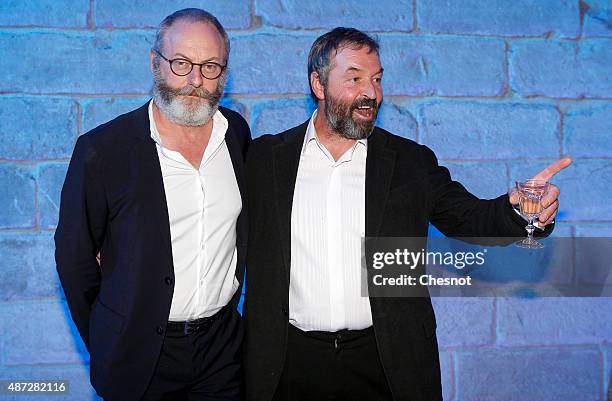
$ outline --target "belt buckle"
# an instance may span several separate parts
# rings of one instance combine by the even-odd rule
[[[210,328],[215,321],[221,316],[225,309],[223,308],[213,315],[209,317],[194,320],[190,322],[188,321],[185,322],[184,329],[183,331],[185,335],[191,334],[192,333],[197,332],[201,329],[206,328]]]
[[[187,321],[186,321],[184,326],[184,330],[183,331],[185,335],[188,335],[193,333],[197,331],[197,328],[198,324]]]

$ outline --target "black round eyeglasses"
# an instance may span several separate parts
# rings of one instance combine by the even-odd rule
[[[185,76],[190,74],[194,66],[199,66],[201,74],[204,78],[211,80],[217,79],[223,72],[227,66],[213,62],[199,63],[194,63],[189,60],[182,58],[168,59],[157,50],[153,49],[154,52],[169,63],[171,71],[178,76]]]

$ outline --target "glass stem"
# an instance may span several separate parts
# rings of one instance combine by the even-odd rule
[[[528,240],[533,240],[533,233],[535,229],[535,227],[533,224],[534,219],[532,218],[529,219],[529,223],[526,227],[526,230],[528,234]]]

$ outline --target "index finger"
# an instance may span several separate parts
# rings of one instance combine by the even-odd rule
[[[560,171],[571,165],[572,161],[571,157],[565,157],[556,161],[548,166],[533,177],[532,179],[537,180],[541,180],[548,181],[556,174]]]

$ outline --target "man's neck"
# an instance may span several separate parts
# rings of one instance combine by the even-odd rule
[[[192,127],[178,124],[172,122],[161,112],[157,106],[153,102],[153,116],[157,130],[164,148],[181,153],[186,160],[196,169],[199,169],[203,157],[211,137],[213,126],[213,120],[212,116],[205,125]]]
[[[331,128],[326,118],[324,109],[320,107],[317,112],[314,122],[314,126],[320,143],[327,149],[335,161],[338,161],[349,149],[355,145],[356,141],[357,140],[344,138],[341,135]]]

